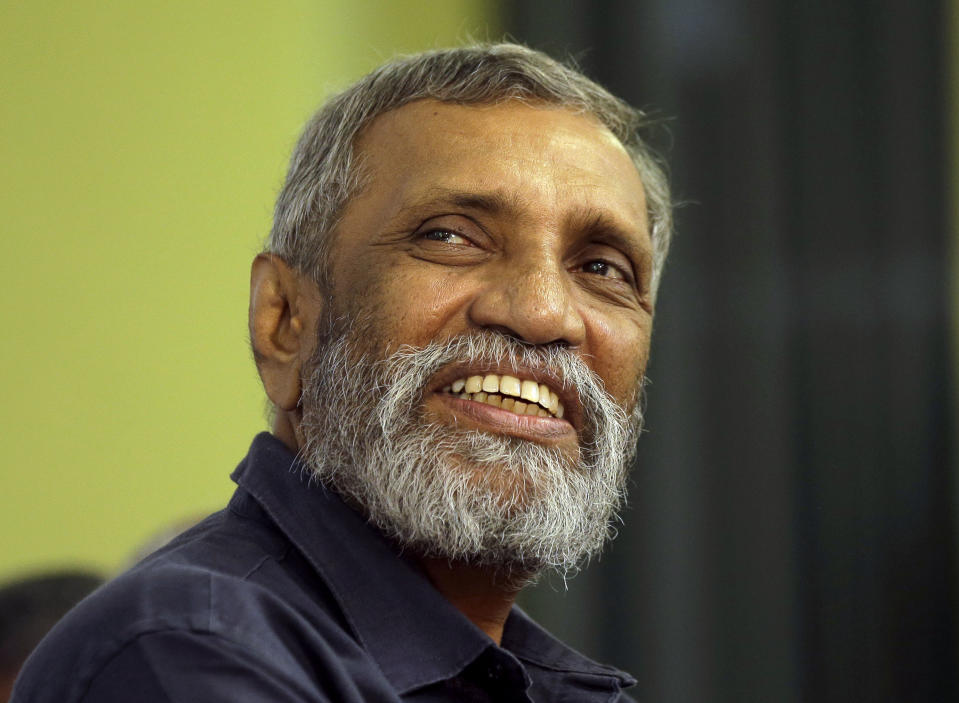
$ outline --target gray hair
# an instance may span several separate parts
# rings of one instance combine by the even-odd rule
[[[287,177],[278,198],[267,249],[323,285],[329,282],[328,257],[332,233],[348,201],[360,190],[363,178],[353,147],[359,135],[376,117],[414,101],[425,99],[468,105],[493,104],[511,100],[562,106],[594,116],[618,138],[633,159],[646,192],[648,221],[653,247],[652,295],[655,299],[672,232],[672,208],[666,171],[638,133],[648,122],[644,113],[626,104],[576,70],[522,45],[505,43],[430,51],[397,59],[383,65],[331,99],[308,122],[294,150]]]

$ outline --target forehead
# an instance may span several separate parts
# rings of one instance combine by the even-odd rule
[[[356,150],[369,179],[360,200],[375,200],[388,211],[430,198],[431,193],[444,192],[491,194],[531,213],[559,215],[571,210],[590,210],[606,218],[612,217],[646,234],[646,203],[639,174],[622,143],[594,117],[561,107],[534,105],[511,101],[494,105],[468,106],[424,100],[409,104],[378,117],[361,135]]]

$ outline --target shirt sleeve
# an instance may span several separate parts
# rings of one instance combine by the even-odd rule
[[[141,635],[123,647],[93,678],[90,685],[80,699],[82,703],[115,703],[134,701],[141,703],[177,703],[181,702],[228,703],[322,703],[335,700],[323,694],[317,681],[310,681],[304,672],[286,671],[265,658],[262,653],[253,653],[241,645],[215,634],[186,631],[167,631]]]

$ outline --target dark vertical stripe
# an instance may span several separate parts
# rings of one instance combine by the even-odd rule
[[[671,114],[673,186],[691,205],[679,211],[679,232],[661,294],[650,370],[649,433],[643,438],[627,521],[613,550],[566,598],[546,591],[528,596],[537,614],[558,624],[581,596],[594,623],[575,644],[639,675],[641,698],[659,701],[943,701],[956,699],[956,551],[954,370],[946,341],[949,323],[944,76],[946,38],[942,2],[792,0],[750,4],[734,0],[668,0],[548,3],[516,1],[508,31],[533,45],[579,56],[587,72],[630,101]]]

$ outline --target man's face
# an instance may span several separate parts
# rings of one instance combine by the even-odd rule
[[[341,463],[391,463],[391,449],[359,458],[348,449],[317,445],[341,423],[379,415],[363,432],[374,434],[403,425],[397,442],[420,443],[407,454],[443,454],[442,468],[411,468],[404,481],[442,473],[455,482],[444,489],[445,494],[473,491],[463,510],[495,512],[502,531],[517,531],[504,522],[543,502],[546,492],[556,493],[552,512],[563,512],[563,502],[590,502],[598,480],[616,504],[629,443],[635,438],[625,419],[635,408],[648,353],[652,313],[649,285],[652,259],[643,187],[624,147],[596,120],[567,110],[511,103],[473,108],[421,100],[379,117],[363,135],[357,150],[369,177],[365,189],[350,202],[337,228],[331,258],[327,319],[304,389],[304,431],[316,464],[336,455]],[[377,502],[361,487],[341,485],[333,484],[362,503]],[[588,512],[604,535],[610,507]],[[392,393],[391,403],[410,404],[396,412],[378,409],[377,402]],[[353,364],[368,388],[349,386]],[[367,436],[343,443],[362,448]],[[564,483],[573,477],[582,482],[572,489]],[[470,393],[479,376],[484,389]],[[373,481],[390,468],[372,470]]]
[[[374,332],[383,355],[404,344],[418,347],[477,329],[496,329],[532,345],[562,344],[573,350],[603,381],[608,392],[625,407],[635,401],[635,391],[647,361],[652,318],[649,286],[651,257],[644,192],[637,172],[623,146],[595,120],[564,109],[531,107],[515,102],[488,107],[467,107],[421,100],[378,118],[362,138],[358,150],[370,172],[370,184],[348,207],[336,231],[331,268],[335,312],[345,315],[362,308],[376,316]],[[565,405],[567,423],[549,419],[519,423],[504,413],[488,413],[441,390],[476,369],[451,369],[434,378],[425,401],[431,415],[441,421],[499,433],[526,435],[533,441],[576,447],[576,398]]]

